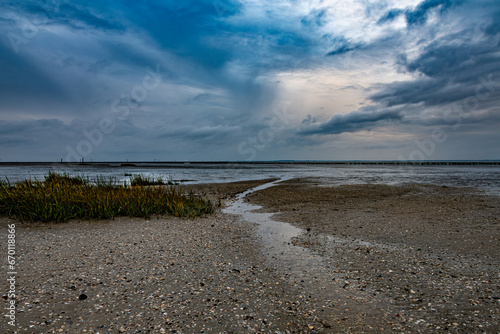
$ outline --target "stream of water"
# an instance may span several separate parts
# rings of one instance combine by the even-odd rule
[[[325,318],[346,317],[351,317],[354,322],[363,322],[361,315],[371,314],[373,319],[380,319],[380,308],[372,306],[371,302],[358,303],[354,301],[352,292],[345,289],[345,282],[334,269],[335,265],[332,259],[327,259],[313,253],[310,249],[293,244],[293,239],[307,232],[290,224],[272,219],[273,213],[258,212],[262,207],[248,202],[245,197],[251,193],[269,188],[289,179],[284,177],[282,179],[253,188],[242,193],[228,207],[223,210],[224,213],[240,216],[242,220],[257,224],[256,235],[262,242],[263,251],[267,256],[267,261],[273,269],[298,288],[301,293],[299,297],[303,301],[315,301],[317,305],[322,305],[322,314]],[[330,241],[341,244],[353,241],[341,238],[333,237]],[[375,247],[382,245],[368,244]]]
[[[302,280],[305,273],[311,270],[317,271],[323,268],[321,265],[322,260],[319,256],[312,254],[309,249],[292,245],[292,239],[303,233],[302,229],[295,227],[288,223],[277,221],[272,219],[273,213],[257,212],[262,207],[250,203],[244,200],[248,194],[268,188],[273,186],[288,179],[283,177],[282,179],[253,188],[241,193],[231,205],[223,210],[224,213],[239,215],[244,220],[249,222],[258,224],[256,233],[261,240],[271,262],[274,266],[293,274]]]

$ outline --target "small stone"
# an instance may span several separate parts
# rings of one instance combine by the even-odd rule
[[[78,298],[80,300],[84,300],[88,298],[89,297],[85,294],[80,294]]]

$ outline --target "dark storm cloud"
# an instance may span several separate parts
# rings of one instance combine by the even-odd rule
[[[359,110],[345,114],[336,114],[329,120],[320,124],[311,122],[310,114],[302,123],[308,125],[300,130],[300,134],[305,135],[311,135],[316,134],[323,135],[338,134],[346,132],[355,132],[369,129],[374,126],[379,122],[384,121],[398,121],[402,119],[401,111],[395,110],[379,110],[372,107],[364,107]]]
[[[301,20],[301,24],[308,27],[312,26],[315,27],[320,27],[324,25],[327,21],[325,17],[326,15],[326,10],[324,9],[322,10],[315,10],[311,11],[308,15]]]
[[[417,80],[405,82],[395,82],[387,85],[380,91],[370,96],[371,100],[382,103],[388,107],[407,104],[417,104],[423,102],[426,106],[438,105],[453,102],[462,99],[470,89],[466,87],[456,87],[452,90],[447,86],[448,82],[444,80],[435,80],[426,78]]]
[[[378,20],[378,24],[383,24],[392,21],[398,17],[404,15],[406,21],[409,26],[426,24],[429,12],[436,9],[438,13],[441,14],[445,13],[451,7],[459,5],[465,1],[460,0],[456,1],[450,0],[425,0],[419,4],[413,9],[404,9],[394,8],[389,10]]]
[[[392,21],[401,15],[405,14],[404,13],[404,10],[400,9],[391,9],[378,20],[378,24],[382,24],[387,22],[391,22]]]
[[[436,106],[456,102],[475,95],[479,85],[490,82],[484,89],[494,93],[494,89],[498,90],[498,86],[500,71],[500,58],[498,54],[500,47],[497,36],[484,36],[477,40],[470,39],[473,30],[466,30],[459,33],[443,37],[431,43],[423,49],[421,54],[414,60],[407,60],[406,55],[402,55],[400,63],[404,70],[410,73],[420,74],[419,78],[411,81],[401,82],[395,82],[387,85],[378,92],[369,96],[373,101],[383,103],[388,106],[423,103],[427,106]]]
[[[354,43],[343,37],[336,37],[332,38],[330,43],[332,44],[332,50],[327,53],[327,56],[336,56],[345,54],[355,50],[360,49],[364,46],[363,45],[359,43]]]
[[[464,5],[463,11],[471,10],[480,4],[461,1],[441,1],[427,0],[419,4],[416,8],[403,10],[394,9],[387,12],[377,23],[389,22],[400,15],[405,15],[410,29],[430,30],[433,34],[440,29],[445,29],[439,38],[434,38],[430,43],[425,44],[425,35],[420,42],[425,45],[416,57],[400,49],[398,63],[402,72],[413,74],[416,78],[406,81],[398,81],[374,87],[377,92],[369,94],[369,98],[381,111],[364,114],[362,109],[346,114],[333,116],[329,121],[312,127],[298,129],[301,135],[321,134],[338,134],[344,132],[352,132],[383,125],[380,121],[386,116],[401,120],[405,124],[416,124],[427,126],[450,124],[446,121],[446,113],[460,109],[469,112],[485,111],[478,117],[468,117],[461,120],[465,123],[496,121],[494,107],[500,103],[500,32],[497,28],[498,11],[492,11],[489,18],[483,22],[465,21],[461,30],[448,30],[438,22],[433,26],[425,26],[429,11],[437,10],[440,15],[448,15],[453,7]],[[386,49],[387,45],[381,40],[366,46],[364,50],[371,53],[378,48]],[[346,44],[333,51],[334,55],[345,53],[355,48]],[[422,112],[423,108],[440,108],[445,114],[428,113]],[[395,114],[391,112],[394,108],[402,111]]]
[[[13,16],[18,17],[18,26],[5,27],[5,35],[11,30],[20,35],[25,19],[35,26],[35,37],[27,40],[27,44],[14,67],[22,68],[25,60],[27,69],[34,67],[46,68],[48,59],[66,63],[64,59],[75,59],[74,63],[81,63],[82,55],[90,59],[84,67],[94,74],[100,73],[112,64],[127,66],[129,71],[142,71],[146,67],[161,63],[164,71],[170,71],[170,79],[197,86],[219,86],[231,92],[236,99],[242,98],[243,104],[256,102],[254,93],[273,91],[266,83],[256,79],[260,75],[286,68],[296,68],[298,63],[295,59],[306,57],[318,42],[297,29],[285,28],[269,14],[251,22],[228,19],[243,12],[244,7],[240,2],[227,0],[190,0],[192,1],[138,2],[126,1],[85,3],[68,1],[43,3],[32,1],[11,2],[3,5],[8,17]],[[37,47],[46,53],[52,52],[41,45],[45,41],[57,47],[57,51],[49,58],[37,57]],[[63,80],[61,72],[49,71],[43,75],[48,83]],[[244,67],[244,71],[237,73],[227,73],[226,66],[231,63],[237,63]],[[8,94],[11,87],[16,94],[30,94],[30,90],[25,92],[19,87],[5,84],[4,92]],[[324,11],[314,11],[308,16],[318,24],[324,15]],[[63,27],[72,31],[73,36],[45,29],[52,27]],[[87,36],[93,43],[76,45],[78,35]],[[76,93],[81,87],[68,85],[64,88]],[[32,19],[38,15],[48,20]],[[114,68],[107,68],[109,73]],[[137,45],[139,41],[144,45]],[[162,57],[166,53],[170,56]]]
[[[21,108],[25,105],[47,104],[59,103],[68,100],[67,92],[65,88],[56,81],[52,79],[52,76],[30,59],[15,53],[13,49],[8,45],[0,44],[0,71],[1,75],[0,82],[0,99],[2,106],[11,108],[16,107]],[[29,99],[25,98],[29,95]]]
[[[17,149],[22,146],[21,155],[29,155],[33,161],[41,158],[40,153],[45,159],[54,161],[61,158],[57,151],[53,149],[62,141],[69,139],[74,132],[71,128],[59,120],[55,119],[43,119],[41,120],[28,120],[6,121],[0,121],[0,159],[5,160],[4,154],[8,152],[13,147]]]
[[[67,2],[59,6],[58,15],[50,15],[49,18],[53,17],[58,22],[70,25],[76,28],[81,28],[90,27],[105,30],[111,30],[122,31],[125,29],[123,25],[113,20],[112,16],[108,17],[100,17],[96,14],[93,13],[87,8]]]
[[[500,11],[496,11],[493,16],[493,19],[491,23],[486,27],[485,32],[487,34],[490,36],[495,36],[499,34],[500,32]]]
[[[352,46],[346,43],[331,51],[326,55],[331,56],[341,55],[347,53],[356,49],[356,47],[354,46]]]
[[[463,31],[458,34],[439,39],[425,47],[422,52],[415,60],[407,61],[404,57],[400,63],[410,72],[419,72],[428,77],[452,77],[458,81],[466,81],[470,80],[470,76],[481,75],[485,71],[489,72],[498,68],[498,57],[496,53],[500,48],[496,39],[482,39],[478,41],[464,41],[462,37],[467,36],[468,31]]]
[[[67,0],[62,0],[58,1],[17,1],[4,4],[4,8],[12,10],[14,14],[18,14],[25,19],[31,21],[31,23],[43,25],[48,24],[61,24],[69,26],[76,29],[80,29],[91,28],[103,30],[124,30],[124,26],[113,19],[109,12],[105,15],[101,15],[98,10],[94,8],[74,3]]]
[[[464,1],[426,0],[413,7],[392,9],[383,2],[374,4],[358,1],[362,20],[334,3],[318,2],[305,6],[302,2],[281,0],[276,2],[223,0],[149,1],[11,1],[0,4],[0,109],[2,120],[18,119],[19,123],[3,123],[5,131],[0,132],[0,142],[23,143],[22,136],[39,149],[42,160],[45,152],[64,150],[67,145],[74,147],[84,138],[83,131],[95,129],[105,116],[116,121],[115,131],[106,135],[101,146],[93,148],[93,155],[107,156],[102,152],[127,152],[127,144],[132,142],[135,152],[161,151],[155,141],[174,142],[187,153],[193,147],[217,147],[224,152],[235,151],[241,141],[269,127],[265,120],[293,77],[316,76],[323,81],[323,74],[334,69],[341,78],[346,70],[356,78],[363,72],[374,76],[363,82],[343,82],[341,89],[359,97],[360,101],[347,103],[368,106],[345,114],[328,116],[329,120],[322,123],[326,115],[314,115],[312,110],[305,110],[301,116],[312,114],[300,124],[287,124],[286,142],[300,147],[300,142],[319,144],[327,142],[322,135],[361,131],[393,124],[429,126],[439,123],[439,113],[433,108],[443,108],[476,94],[477,86],[482,84],[481,94],[490,96],[477,109],[485,112],[467,119],[479,123],[494,120],[494,106],[498,99],[500,69],[499,65],[500,4],[493,0]],[[139,101],[130,96],[133,89],[143,87],[144,78],[158,65],[161,84],[156,90],[148,91],[147,99]],[[378,64],[393,64],[408,79],[396,81],[379,80],[372,70]],[[117,119],[110,106],[116,100],[137,104],[124,119]],[[22,38],[17,51],[8,38],[13,33]],[[323,105],[326,95],[306,97]],[[13,144],[10,150],[15,153],[28,147]],[[391,21],[406,20],[406,27],[397,27]]]
[[[158,43],[164,48],[173,52],[178,55],[193,60],[206,67],[218,68],[230,59],[230,53],[221,45],[211,44],[205,39],[224,29],[219,16],[215,9],[212,1],[170,1],[166,2],[127,3],[125,13],[126,19],[132,21],[145,31]],[[229,11],[223,15],[231,15]]]
[[[0,135],[23,134],[25,135],[31,132],[36,133],[51,131],[55,129],[63,129],[67,126],[61,121],[56,119],[43,119],[41,120],[34,120],[12,121],[0,121]]]
[[[232,34],[230,27],[223,23],[224,19],[237,13],[242,6],[236,1],[178,1],[140,3],[124,1],[111,3],[101,2],[86,4],[65,1],[46,4],[34,1],[5,3],[4,9],[8,10],[7,16],[17,18],[11,26],[4,26],[5,35],[15,33],[22,42],[19,53],[5,38],[0,50],[2,58],[0,68],[5,75],[0,78],[1,94],[4,98],[0,104],[4,106],[11,100],[10,106],[26,110],[34,104],[39,106],[38,114],[55,103],[68,111],[93,108],[91,98],[97,97],[94,91],[108,92],[105,101],[127,93],[134,86],[142,81],[146,69],[160,63],[163,79],[174,83],[197,87],[220,87],[231,92],[236,99],[242,96],[241,104],[251,106],[260,100],[253,95],[271,91],[255,80],[251,69],[248,76],[235,79],[223,71],[222,67],[235,58],[240,51],[236,46],[226,40],[228,34]],[[120,88],[103,76],[96,78],[99,73],[116,79],[121,78],[124,85],[129,83],[130,87]],[[26,39],[23,34],[26,27],[33,30]],[[50,45],[56,46],[55,53],[50,50]],[[80,45],[77,35],[84,37]],[[286,44],[286,38],[281,38],[281,44]],[[81,97],[79,102],[70,97]]]
[[[414,10],[407,10],[405,13],[406,20],[409,25],[422,24],[426,23],[428,16],[429,11],[434,9],[438,9],[441,14],[445,12],[449,8],[460,4],[464,1],[458,0],[425,0],[418,5]]]
[[[226,142],[230,138],[234,137],[235,132],[241,129],[241,127],[217,125],[215,126],[203,126],[199,127],[193,126],[189,126],[173,129],[166,129],[158,133],[158,138],[165,138],[170,140],[187,142],[200,143],[208,146],[212,146]]]

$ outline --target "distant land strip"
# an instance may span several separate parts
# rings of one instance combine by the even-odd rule
[[[238,166],[240,167],[255,165],[500,165],[500,160],[437,160],[419,161],[421,160],[409,161],[381,160],[377,161],[371,160],[328,161],[306,160],[288,160],[266,161],[166,161],[114,161],[88,162],[84,161],[78,162],[4,162],[0,161],[0,167],[7,166],[71,166],[73,165],[94,167],[140,167],[144,168],[151,167],[167,167],[176,168],[181,167],[185,168],[194,167],[200,168],[201,167],[207,168],[214,167],[225,167],[229,168]]]

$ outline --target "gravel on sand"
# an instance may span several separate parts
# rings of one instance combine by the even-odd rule
[[[7,218],[0,218],[1,250],[6,255],[7,224],[16,223],[17,279],[17,333],[380,333],[496,333],[500,331],[499,228],[500,202],[475,190],[416,185],[393,186],[361,185],[322,187],[317,179],[287,181],[249,196],[249,201],[264,205],[263,210],[279,213],[274,218],[304,229],[291,243],[307,249],[321,259],[322,270],[311,270],[312,280],[302,280],[276,267],[258,237],[256,224],[219,212],[211,216],[189,219],[165,217],[148,219],[120,218],[109,221],[73,221],[57,224],[23,223]],[[186,191],[208,196],[216,203],[220,199],[222,205],[238,193],[268,181],[250,181],[230,184],[186,187]],[[7,289],[7,262],[1,262],[3,294]],[[0,333],[14,332],[4,318],[0,324]]]
[[[325,320],[332,323],[341,320],[339,314],[344,314],[344,329],[349,332],[468,333],[499,333],[500,327],[500,202],[496,196],[486,195],[477,190],[427,185],[349,185],[333,187],[322,186],[318,179],[295,179],[250,195],[249,201],[264,206],[263,211],[276,212],[274,219],[300,227],[304,232],[292,241],[295,245],[307,248],[321,257],[338,289],[332,291],[339,307]],[[316,287],[308,286],[310,292]]]
[[[16,223],[17,259],[17,314],[16,321],[18,333],[232,333],[305,332],[315,322],[300,309],[300,299],[291,286],[265,265],[258,244],[253,235],[254,224],[241,222],[235,217],[218,213],[211,216],[192,219],[164,218],[119,218],[109,221],[75,221],[55,224],[23,223],[7,218],[0,218],[2,252],[6,255],[7,225]],[[206,195],[231,197],[238,192],[265,182],[260,181],[201,187]],[[5,317],[0,323],[0,333],[14,333]],[[2,261],[2,281],[6,283],[7,261]],[[4,294],[2,306],[8,305]],[[3,292],[7,291],[7,284],[3,284]]]

